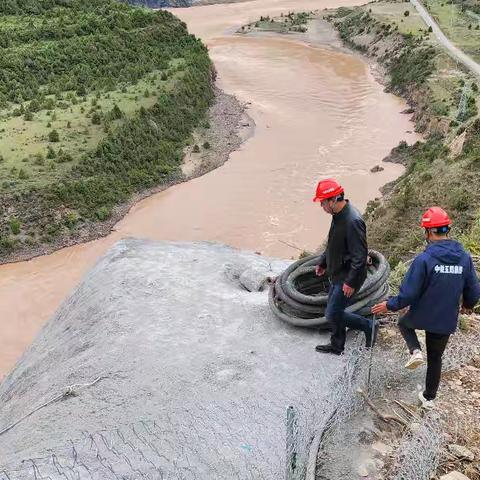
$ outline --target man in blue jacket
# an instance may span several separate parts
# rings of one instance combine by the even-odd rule
[[[422,351],[415,330],[424,330],[426,334],[427,368],[425,391],[419,393],[419,398],[424,408],[433,408],[441,377],[442,357],[450,336],[457,328],[460,300],[462,299],[462,312],[469,313],[480,299],[480,286],[471,257],[458,242],[448,238],[451,222],[446,212],[439,207],[432,207],[423,215],[421,225],[424,229],[428,245],[424,252],[416,257],[410,267],[401,285],[399,295],[372,307],[372,313],[377,314],[401,310],[409,306],[408,312],[398,320],[399,328],[412,356],[405,366],[413,369],[424,363]]]

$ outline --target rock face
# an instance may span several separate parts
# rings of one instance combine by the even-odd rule
[[[340,374],[343,359],[339,357],[325,359],[314,352],[314,346],[322,340],[316,332],[290,327],[276,320],[269,311],[266,292],[250,292],[238,281],[245,271],[277,275],[287,266],[286,262],[212,243],[160,243],[126,239],[117,244],[98,263],[42,330],[35,341],[0,387],[0,431],[44,404],[49,403],[0,436],[0,471],[15,472],[10,478],[32,478],[32,468],[37,468],[37,478],[180,478],[217,479],[250,478],[279,479],[285,474],[285,412],[288,405],[322,415],[322,401]],[[71,384],[89,384],[100,377],[95,385],[74,387],[72,394],[59,398]],[[319,425],[318,416],[307,424]]]

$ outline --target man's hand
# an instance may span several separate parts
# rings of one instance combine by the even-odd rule
[[[342,289],[345,296],[345,297],[350,298],[354,293],[355,289],[344,283]]]
[[[319,265],[318,264],[315,268],[315,274],[318,276],[323,276],[325,274],[326,270],[325,268]]]
[[[471,315],[473,313],[473,309],[465,308],[467,307],[462,306],[460,312],[462,314],[467,315]]]
[[[382,302],[373,306],[371,310],[372,314],[376,315],[388,313],[387,302],[385,301],[383,302]]]

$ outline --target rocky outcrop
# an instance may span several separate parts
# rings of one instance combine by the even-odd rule
[[[281,478],[285,468],[285,424],[286,406],[293,405],[319,417],[307,423],[311,427],[321,425],[322,402],[341,373],[343,358],[320,359],[314,348],[319,339],[318,332],[295,329],[276,320],[269,310],[266,291],[249,292],[244,285],[254,291],[263,283],[259,279],[277,275],[287,266],[287,262],[213,243],[161,243],[129,239],[118,243],[97,264],[49,322],[0,387],[0,478],[31,479],[34,461],[37,478],[196,478],[200,479]],[[1,477],[6,472],[15,472],[9,477]]]

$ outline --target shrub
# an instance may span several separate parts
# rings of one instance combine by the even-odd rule
[[[409,10],[405,10],[404,12],[404,16],[407,17],[410,15],[410,11]]]
[[[56,153],[54,149],[49,145],[47,148],[47,153],[46,158],[48,159],[52,159],[56,157]]]
[[[16,218],[13,218],[9,220],[9,226],[12,233],[12,234],[17,235],[20,233],[21,227],[20,221]]]
[[[192,150],[193,153],[199,153],[200,151],[200,149],[198,145],[196,144],[195,144]]]
[[[449,203],[452,208],[458,211],[465,211],[469,209],[470,203],[470,196],[466,189],[458,188],[453,190],[449,194]]]
[[[34,158],[35,158],[34,163],[35,165],[42,166],[45,164],[45,159],[42,153],[37,153],[39,154],[36,154]]]
[[[24,120],[27,121],[33,121],[33,113],[31,111],[27,111],[24,116]]]
[[[206,149],[210,149],[211,147],[210,143],[207,141],[203,143],[203,148]]]
[[[0,250],[2,250],[6,252],[12,252],[14,248],[16,243],[14,239],[10,237],[0,237]]]
[[[53,143],[56,143],[60,141],[60,139],[58,131],[54,129],[55,130],[50,131],[50,132],[48,135],[48,140]]]
[[[21,180],[25,180],[29,178],[29,176],[27,172],[26,172],[23,168],[19,170],[18,174],[18,178]]]
[[[101,123],[101,117],[99,113],[98,112],[94,112],[92,116],[91,123],[94,125],[100,125]]]
[[[110,113],[112,119],[113,119],[117,120],[122,118],[123,117],[123,113],[116,103]]]
[[[106,206],[101,206],[103,207],[98,208],[95,213],[96,217],[99,221],[104,221],[108,219],[111,215],[111,209]]]
[[[74,228],[78,222],[79,220],[79,215],[74,212],[69,212],[65,217],[64,222],[66,226],[70,229]]]

